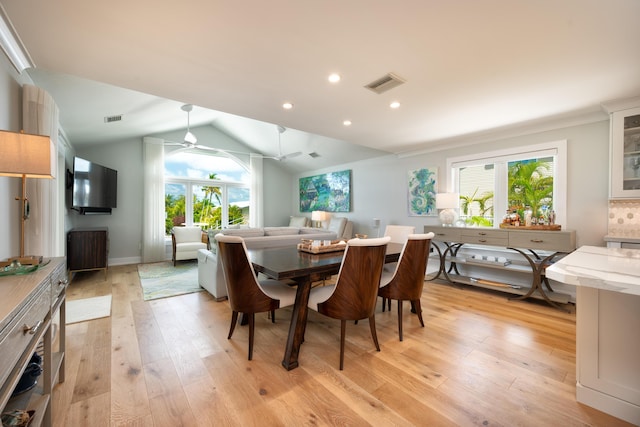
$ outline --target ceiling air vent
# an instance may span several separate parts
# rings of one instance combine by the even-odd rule
[[[309,156],[313,158],[314,158],[321,157],[319,156],[321,155],[316,152],[312,152],[307,154],[309,155]]]
[[[389,73],[384,76],[372,82],[364,87],[378,94],[380,94],[398,86],[406,82],[404,79],[392,73]]]
[[[108,116],[104,117],[104,122],[107,123],[117,122],[122,120],[123,119],[123,115],[121,114],[119,115]]]

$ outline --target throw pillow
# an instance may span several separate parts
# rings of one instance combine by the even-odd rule
[[[289,227],[294,227],[301,228],[307,226],[307,222],[308,218],[303,216],[291,216],[290,218]]]
[[[347,222],[347,218],[343,217],[332,217],[329,223],[328,230],[331,231],[335,232],[340,239],[343,234]]]

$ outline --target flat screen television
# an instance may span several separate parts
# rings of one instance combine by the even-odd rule
[[[90,161],[75,156],[74,163],[72,193],[72,208],[82,214],[110,214],[112,209],[117,207],[117,171]]]

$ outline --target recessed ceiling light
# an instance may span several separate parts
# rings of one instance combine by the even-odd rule
[[[329,74],[328,81],[332,83],[336,83],[340,81],[341,80],[341,76],[340,75],[336,73]]]
[[[353,123],[349,120],[344,120],[343,123],[344,126],[349,126]]]
[[[290,102],[286,102],[281,106],[285,109],[288,110],[293,108],[293,104]]]
[[[400,107],[400,103],[397,101],[393,101],[392,103],[391,101],[390,108],[395,109],[399,108]]]

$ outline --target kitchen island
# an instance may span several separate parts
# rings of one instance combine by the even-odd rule
[[[576,286],[576,368],[577,372],[576,397],[577,401],[640,426],[640,251],[635,249],[583,246],[546,269],[546,277]]]

